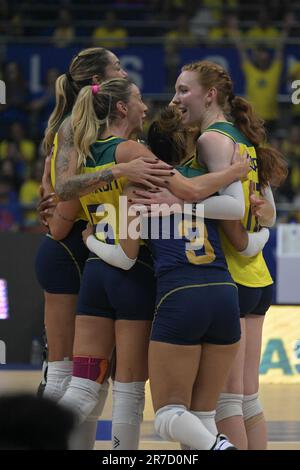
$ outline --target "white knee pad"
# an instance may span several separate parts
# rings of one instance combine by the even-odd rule
[[[73,361],[54,361],[48,363],[47,383],[44,391],[43,396],[57,402],[57,401],[61,399],[66,391],[72,377]]]
[[[101,383],[101,388],[99,392],[99,397],[98,402],[95,407],[87,418],[87,421],[97,421],[99,417],[100,417],[103,411],[107,397],[109,389],[109,383],[107,379],[102,385]]]
[[[113,414],[112,418],[114,423],[125,424],[140,424],[143,419],[143,414],[145,402],[145,382],[137,382],[123,383],[114,381],[113,386]]]
[[[244,420],[246,421],[253,417],[262,413],[263,413],[263,409],[260,403],[258,396],[258,391],[257,393],[250,395],[246,395],[244,396],[243,405],[243,410]]]
[[[216,417],[215,419],[217,423],[222,420],[234,416],[243,416],[243,394],[221,393],[217,404],[216,413]]]
[[[77,418],[77,424],[83,423],[94,409],[98,403],[99,399],[99,393],[102,386],[103,385],[89,379],[85,379],[78,377],[72,376],[70,383],[63,397],[59,400],[59,404],[68,408],[72,410]]]
[[[155,417],[154,426],[156,431],[162,439],[169,441],[173,441],[174,439],[171,432],[172,421],[182,414],[186,411],[186,407],[182,405],[167,405],[157,410]]]

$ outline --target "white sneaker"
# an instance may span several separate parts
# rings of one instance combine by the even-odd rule
[[[218,433],[220,434],[217,434],[215,443],[211,449],[212,450],[237,450],[237,449],[228,439],[224,434]]]

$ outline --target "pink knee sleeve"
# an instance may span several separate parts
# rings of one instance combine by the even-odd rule
[[[88,357],[76,356],[73,359],[73,376],[88,379],[102,384],[105,380],[108,369],[109,362],[108,359],[102,359],[86,356]]]

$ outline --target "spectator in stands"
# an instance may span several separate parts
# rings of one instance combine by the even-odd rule
[[[50,115],[55,106],[55,83],[60,73],[57,68],[48,68],[46,75],[45,85],[40,92],[32,94],[32,98],[29,104],[30,115],[31,125],[31,134],[35,136],[39,136],[43,135],[44,131],[47,126],[47,122]]]
[[[19,37],[22,38],[25,34],[25,30],[23,20],[21,13],[15,13],[11,19],[7,33],[9,36],[13,36],[15,38]]]
[[[0,397],[0,450],[68,450],[68,444],[71,433],[74,427],[74,417],[70,411],[62,408],[52,401],[44,398],[39,398],[35,396],[27,394],[21,394],[17,395],[4,395]]]
[[[60,48],[69,46],[73,42],[75,35],[75,29],[73,23],[72,17],[68,9],[63,9],[59,11],[58,23],[53,33],[53,42],[55,46]]]
[[[217,21],[220,21],[222,16],[222,11],[229,11],[227,12],[234,10],[238,7],[238,0],[204,0],[201,2],[203,6],[209,9],[211,13],[213,18]]]
[[[180,48],[185,47],[192,47],[196,45],[197,39],[195,35],[190,31],[189,20],[187,14],[181,13],[177,18],[175,24],[175,28],[171,30],[166,34],[164,39],[165,53],[165,60],[167,73],[166,86],[166,91],[173,91],[175,81],[178,75],[178,70],[180,63]]]
[[[261,9],[259,14],[258,21],[257,25],[249,29],[245,36],[249,39],[251,43],[250,45],[253,45],[253,41],[255,43],[263,44],[266,47],[274,47],[274,43],[276,43],[280,38],[280,33],[278,29],[272,26],[271,19],[266,9]]]
[[[210,28],[216,25],[216,22],[210,9],[200,4],[200,6],[195,12],[190,21],[190,28],[192,33],[196,35],[197,38],[202,40],[207,38],[208,32]]]
[[[277,95],[279,91],[281,74],[283,63],[283,47],[286,36],[285,32],[282,34],[281,39],[278,43],[273,58],[270,51],[265,46],[261,45],[252,51],[252,56],[249,55],[241,36],[237,31],[236,41],[236,45],[240,53],[243,72],[245,76],[246,94],[247,98],[251,103],[259,117],[265,121],[266,128],[270,132],[275,130],[279,116]]]
[[[284,17],[284,23],[288,28],[289,29],[288,38],[297,38],[297,40],[300,36],[300,29],[299,18],[296,12],[297,11],[290,10],[288,11],[287,11]]]
[[[176,19],[175,23],[175,27],[168,32],[165,36],[165,47],[167,53],[174,48],[183,47],[191,47],[196,45],[196,36],[190,31],[189,24],[189,18],[185,13],[181,13]]]
[[[293,125],[290,129],[287,137],[283,140],[282,145],[282,149],[289,162],[289,188],[288,199],[292,201],[295,197],[300,187],[300,127],[297,125]],[[287,190],[286,186],[284,189]]]
[[[9,143],[13,143],[16,147],[18,152],[18,157],[16,152],[14,156],[14,160],[23,160],[27,162],[30,162],[35,159],[36,153],[36,144],[30,139],[26,135],[24,127],[20,122],[14,122],[11,126],[9,132],[8,138],[3,140],[0,144],[0,158],[4,158],[8,157],[9,151],[8,152]]]
[[[20,163],[18,159],[19,153],[14,144],[10,142],[8,146],[8,155],[6,159],[0,160],[0,175],[6,179],[6,181],[10,183],[14,191],[18,192],[23,180],[25,171],[23,162]]]
[[[237,14],[233,12],[224,12],[219,25],[212,28],[211,29],[208,36],[210,40],[218,41],[222,44],[225,38],[226,41],[224,45],[228,45],[227,41],[232,40],[235,42],[238,29],[239,29],[239,22]]]
[[[6,231],[10,230],[15,231],[19,229],[22,223],[22,212],[18,201],[18,197],[12,183],[4,175],[0,173],[0,231]],[[2,422],[0,417],[1,424],[0,428],[2,429]]]
[[[6,35],[8,31],[9,27],[10,13],[8,2],[7,0],[0,0],[0,36],[2,35]]]
[[[25,180],[21,186],[19,194],[19,201],[23,210],[23,227],[27,228],[35,226],[39,224],[37,211],[36,210],[37,203],[39,199],[39,190],[42,178],[43,172],[44,164],[43,160],[38,160],[31,165],[30,170],[29,176]]]
[[[297,125],[292,125],[288,133],[287,137],[283,140],[282,145],[282,150],[286,157],[291,161],[299,161],[300,163],[300,127]]]
[[[157,16],[157,19],[162,20],[160,19],[167,20],[175,20],[180,14],[184,13],[189,16],[193,12],[194,6],[194,2],[187,0],[164,0],[163,2],[160,0],[151,0],[152,7]]]
[[[118,20],[115,13],[112,11],[108,11],[105,16],[105,18],[101,26],[95,29],[93,33],[93,42],[95,46],[102,46],[108,49],[123,48],[127,46],[126,40],[128,36],[128,33],[126,29],[118,25]]]
[[[0,112],[1,125],[0,130],[0,138],[6,138],[9,126],[16,121],[22,122],[22,123],[26,122],[27,117],[25,113],[25,109],[27,96],[27,90],[25,81],[22,75],[21,69],[18,63],[11,61],[4,66],[3,79],[6,85],[6,104],[0,106]]]
[[[287,84],[291,97],[296,90],[296,94],[297,102],[299,99],[299,94],[297,90],[299,90],[299,83],[293,85],[293,82],[300,80],[300,60],[293,60],[289,65],[287,72]],[[290,112],[291,110],[292,122],[295,124],[300,124],[300,103],[298,103],[293,100],[291,103]],[[300,38],[300,27],[298,22],[295,24],[299,25],[297,27],[293,27],[293,23],[286,17],[286,21],[290,27],[289,31],[292,31],[292,35],[288,33],[288,38],[293,38],[293,29],[297,35],[298,33],[297,39]]]

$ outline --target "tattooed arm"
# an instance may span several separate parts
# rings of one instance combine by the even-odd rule
[[[148,156],[149,151],[145,147],[140,144],[134,149],[137,151],[127,155],[125,159],[111,168],[86,174],[78,174],[77,161],[77,153],[73,144],[73,136],[70,118],[67,118],[62,125],[58,133],[58,148],[56,158],[55,169],[56,177],[55,190],[60,199],[65,201],[79,197],[92,192],[96,189],[104,186],[114,180],[123,176],[136,183],[144,184],[152,190],[157,183],[157,176],[162,177],[170,174],[171,167],[158,159],[152,154]],[[134,144],[128,142],[126,147],[130,148]],[[145,154],[145,158],[140,156]],[[153,183],[150,182],[153,178]]]
[[[71,119],[67,118],[60,127],[58,134],[58,146],[55,164],[55,173],[56,177],[55,190],[60,199],[65,201],[76,198],[89,193],[100,187],[105,185],[114,179],[120,177],[118,169],[108,169],[103,171],[99,171],[89,174],[78,174],[77,161],[77,153],[73,144],[73,134],[71,126]]]

